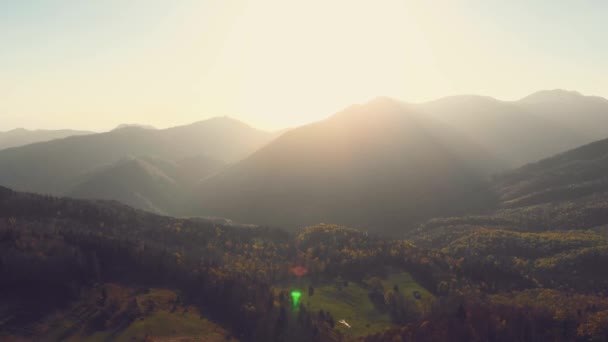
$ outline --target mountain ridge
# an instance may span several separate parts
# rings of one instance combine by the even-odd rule
[[[9,148],[13,148],[40,142],[46,142],[71,136],[94,134],[95,132],[79,130],[62,129],[60,130],[30,130],[23,128],[17,128],[4,132],[0,132],[0,150]]]
[[[203,211],[211,207],[219,210],[205,213],[228,217],[244,222],[280,225],[288,224],[289,217],[299,217],[299,225],[317,222],[336,222],[337,215],[345,219],[350,209],[360,204],[362,209],[360,213],[349,213],[358,217],[337,223],[350,224],[365,221],[368,226],[373,223],[361,212],[365,212],[379,219],[387,206],[391,207],[386,221],[392,221],[404,211],[409,215],[417,215],[405,203],[398,201],[389,206],[384,196],[398,196],[399,190],[414,189],[424,197],[424,189],[415,184],[414,179],[424,173],[415,167],[408,167],[407,164],[423,166],[425,171],[440,179],[434,186],[438,189],[452,187],[447,180],[456,177],[465,184],[472,183],[477,184],[476,177],[465,176],[469,164],[492,159],[469,153],[475,149],[462,139],[444,131],[442,127],[415,113],[411,113],[399,101],[380,99],[364,105],[353,106],[327,119],[286,132],[279,138],[242,161],[204,182],[198,192],[201,197],[195,197],[194,203],[202,203]],[[238,214],[228,211],[227,207],[246,209]],[[390,184],[397,179],[408,179],[403,185]],[[428,155],[420,152],[421,147],[435,151]],[[459,171],[451,175],[444,163]],[[380,187],[385,194],[374,195],[375,187]],[[377,201],[363,198],[378,196]],[[267,213],[266,219],[262,217],[261,212]],[[409,155],[405,160],[400,154]]]
[[[232,121],[220,120],[207,121],[207,126],[202,121],[191,127],[186,125],[173,129],[155,130],[133,129],[124,129],[84,136],[69,137],[44,143],[39,143],[0,151],[0,184],[20,190],[54,194],[62,194],[69,190],[68,186],[79,176],[100,167],[111,164],[127,156],[147,156],[174,161],[201,155],[227,162],[233,162],[247,155],[272,139],[272,134],[248,128],[249,126],[236,124]]]

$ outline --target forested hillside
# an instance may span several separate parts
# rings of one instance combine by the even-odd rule
[[[457,340],[486,339],[501,341],[547,339],[551,340],[592,339],[605,333],[608,302],[603,296],[606,287],[597,252],[606,246],[606,238],[595,232],[531,233],[468,230],[469,237],[455,238],[440,251],[404,240],[381,238],[349,228],[329,225],[312,226],[295,235],[276,229],[219,225],[204,220],[186,220],[154,215],[113,202],[73,200],[18,193],[2,188],[0,192],[0,294],[0,338],[39,338],[46,335],[81,340],[112,337],[117,340],[169,338],[182,336],[264,341],[328,341],[351,340],[381,341],[400,336],[416,336],[416,340],[429,341],[450,337]],[[586,281],[582,283],[563,269],[580,260],[594,260],[586,266],[574,265]],[[296,302],[294,291],[300,293]]]

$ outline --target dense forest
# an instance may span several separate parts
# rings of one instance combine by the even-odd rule
[[[20,193],[2,187],[0,194],[0,303],[0,337],[42,339],[47,336],[85,340],[105,333],[110,338],[162,309],[162,305],[146,299],[152,289],[166,289],[176,294],[169,301],[167,313],[193,306],[205,318],[221,327],[223,339],[267,341],[413,340],[420,341],[448,340],[467,341],[602,340],[608,329],[608,281],[602,266],[608,258],[608,245],[605,233],[594,230],[529,232],[462,226],[442,238],[427,233],[426,239],[388,239],[350,228],[323,224],[307,228],[294,234],[267,227],[224,225],[200,219],[178,219],[146,213],[114,202],[76,200]],[[88,307],[84,303],[90,303],[90,315],[81,315],[70,324],[58,322],[78,305]],[[337,299],[347,298],[359,293],[362,304],[352,305],[346,315]],[[122,301],[114,301],[116,287],[132,290]],[[301,291],[303,300],[298,303],[289,293],[294,290]],[[346,327],[342,321],[358,326]],[[142,334],[141,340],[152,338]]]

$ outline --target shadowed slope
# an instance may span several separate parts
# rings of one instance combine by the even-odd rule
[[[228,217],[241,221],[294,227],[319,222],[334,222],[376,229],[393,230],[426,217],[477,209],[484,206],[489,197],[484,187],[485,174],[499,167],[499,163],[480,148],[447,127],[415,112],[410,106],[385,98],[380,98],[365,105],[353,106],[327,120],[289,131],[250,157],[222,173],[203,182],[195,199],[201,213]]]

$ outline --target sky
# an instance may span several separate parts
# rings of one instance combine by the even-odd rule
[[[67,128],[105,131],[123,123],[141,123],[163,128],[226,115],[266,130],[275,130],[320,120],[354,103],[361,103],[378,96],[388,96],[411,102],[421,102],[455,94],[480,94],[513,101],[538,90],[559,88],[579,91],[586,95],[608,96],[608,1],[451,0],[439,1],[417,0],[242,0],[115,0],[93,1],[69,0],[0,0],[0,131],[21,127],[32,129],[52,129]]]

